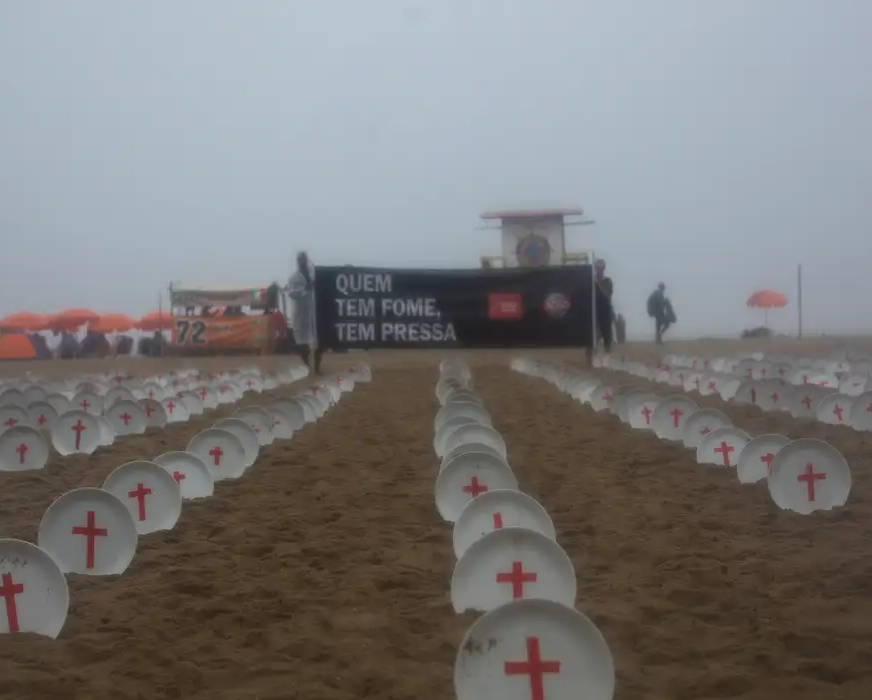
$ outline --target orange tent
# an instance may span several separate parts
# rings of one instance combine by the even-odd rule
[[[48,319],[44,316],[26,311],[11,314],[0,320],[0,331],[39,331],[45,329]]]
[[[173,318],[171,314],[166,312],[152,312],[142,317],[136,325],[140,330],[147,331],[156,331],[160,329],[169,330],[172,328]]]
[[[101,315],[97,321],[89,324],[89,330],[98,333],[123,333],[133,328],[136,323],[132,318],[124,314],[114,313]]]
[[[5,332],[0,335],[0,360],[16,360],[37,359],[38,356],[33,344],[27,334],[15,332],[13,333]]]
[[[84,325],[95,322],[99,320],[99,314],[88,309],[80,308],[71,308],[53,316],[48,321],[48,328],[59,331],[74,331]]]

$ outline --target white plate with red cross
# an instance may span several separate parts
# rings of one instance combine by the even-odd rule
[[[304,394],[297,394],[293,399],[297,401],[303,410],[306,424],[315,423],[320,417],[322,407],[319,400],[309,392]]]
[[[453,367],[443,370],[437,383],[435,389],[436,396],[439,400],[441,405],[445,404],[454,393],[462,393],[470,390],[472,385],[471,380],[471,373],[468,367],[462,368]]]
[[[0,539],[0,633],[33,633],[55,638],[60,634],[68,614],[69,602],[69,591],[65,576],[54,559],[47,553],[31,543],[14,539]]]
[[[701,378],[700,383],[697,389],[701,396],[707,396],[719,394],[722,381],[719,375],[715,373],[704,373]]]
[[[283,398],[275,401],[269,407],[280,410],[283,415],[287,416],[291,430],[298,431],[307,423],[305,410],[301,402],[296,399]]]
[[[259,453],[260,445],[257,435],[252,427],[245,421],[235,417],[231,418],[227,418],[217,421],[212,427],[216,429],[226,430],[235,435],[242,445],[244,453],[244,464],[246,468],[251,467],[255,462]]]
[[[816,418],[823,423],[833,425],[841,425],[850,424],[850,416],[854,401],[853,397],[836,392],[827,395],[818,402],[816,409]]]
[[[321,419],[329,406],[329,400],[324,396],[323,392],[313,387],[296,395],[309,405],[310,409],[314,412],[316,419]]]
[[[471,402],[450,402],[441,408],[436,415],[434,422],[434,431],[438,432],[443,425],[448,421],[457,417],[469,417],[474,419],[479,423],[492,427],[492,421],[490,415],[481,405]]]
[[[442,409],[452,404],[467,404],[471,403],[478,406],[483,409],[484,407],[483,401],[479,395],[469,388],[455,388],[444,394],[444,399],[441,403]]]
[[[687,397],[678,395],[664,398],[657,406],[652,417],[653,430],[660,440],[683,441],[686,422],[691,415],[698,410],[698,406]]]
[[[817,405],[824,396],[834,393],[832,390],[810,385],[802,385],[794,388],[790,403],[790,412],[793,417],[798,418],[817,418]]]
[[[0,471],[26,471],[43,469],[48,461],[49,453],[48,444],[39,430],[23,423],[0,434]]]
[[[101,445],[100,424],[96,416],[83,410],[70,410],[58,416],[51,430],[52,443],[56,451],[63,456],[74,454],[91,454]]]
[[[257,374],[251,373],[240,374],[238,381],[244,389],[244,391],[252,391],[258,393],[262,392],[262,380]]]
[[[455,556],[459,559],[472,544],[490,532],[507,527],[519,527],[536,531],[552,539],[556,539],[556,532],[550,516],[540,504],[530,496],[518,490],[505,489],[485,492],[467,503],[454,525],[453,532],[453,545]]]
[[[548,600],[529,598],[508,603],[481,616],[468,630],[459,647],[454,668],[454,683],[457,700],[603,700],[613,700],[615,689],[615,670],[613,658],[606,641],[591,620],[573,608]]]
[[[814,439],[798,439],[781,448],[771,461],[768,483],[771,498],[780,508],[806,514],[819,510],[827,510],[844,505],[850,493],[852,482],[849,466],[844,458],[835,447],[823,441]]]
[[[793,389],[790,385],[779,380],[766,380],[757,383],[755,401],[754,403],[763,411],[769,412],[774,411],[779,411],[791,405]]]
[[[724,412],[713,408],[704,408],[694,412],[686,419],[683,437],[683,442],[686,447],[696,449],[704,437],[715,430],[720,428],[732,426],[732,421]]]
[[[48,392],[51,387],[34,377],[35,383],[28,383],[20,387],[23,392],[24,398],[24,405],[27,406],[37,401],[43,401]]]
[[[107,413],[112,406],[116,403],[123,400],[130,401],[135,401],[136,399],[132,391],[131,390],[121,386],[115,386],[110,388],[103,397],[103,414]]]
[[[87,412],[93,415],[101,415],[103,410],[103,397],[93,391],[81,391],[71,398],[71,405],[77,409]]]
[[[259,446],[265,446],[270,444],[274,441],[273,430],[273,417],[266,409],[259,406],[248,406],[239,409],[231,416],[248,424],[255,433]]]
[[[468,399],[481,403],[479,396],[473,391],[470,379],[454,376],[443,376],[436,385],[436,396],[439,400],[439,404],[443,406],[451,401],[464,400]]]
[[[470,415],[457,415],[450,418],[441,425],[435,432],[432,444],[435,453],[437,457],[443,457],[446,452],[446,445],[449,437],[458,429],[466,425],[484,425],[477,417]]]
[[[187,451],[172,451],[156,457],[153,461],[170,473],[179,486],[182,499],[187,500],[210,497],[214,494],[214,480],[207,466],[201,458]]]
[[[147,418],[142,406],[137,401],[129,399],[120,399],[112,404],[103,415],[111,425],[116,436],[121,436],[144,433],[147,427]]]
[[[72,405],[70,399],[66,396],[60,393],[51,393],[46,396],[45,401],[47,403],[55,410],[55,414],[58,415],[72,409]]]
[[[166,412],[161,402],[155,399],[148,398],[138,399],[138,403],[141,407],[145,415],[146,427],[149,428],[161,429],[165,427],[167,423],[167,417]]]
[[[464,508],[470,500],[491,490],[506,489],[517,490],[518,486],[516,478],[503,458],[489,453],[476,452],[458,455],[441,470],[436,481],[435,492],[436,505],[441,516],[448,522],[455,522]]]
[[[498,458],[509,466],[506,458],[495,448],[489,445],[482,443],[475,443],[473,442],[460,445],[444,455],[440,464],[440,472],[452,461],[460,455],[464,454],[482,452],[490,454]]]
[[[661,398],[653,394],[647,393],[631,396],[626,399],[629,425],[633,428],[644,430],[653,430],[652,420],[654,412],[661,401]]]
[[[23,392],[16,388],[4,388],[0,392],[0,406],[4,406],[15,405],[23,408],[26,404],[26,399]]]
[[[372,376],[370,366],[364,362],[354,364],[350,369],[349,373],[356,383],[367,383],[371,381]],[[293,379],[300,379],[306,376],[309,372],[308,368],[303,367],[300,374]]]
[[[238,437],[228,430],[211,428],[199,433],[192,438],[187,446],[186,451],[199,457],[205,464],[214,481],[238,478],[242,476],[246,468],[244,447]]]
[[[30,424],[30,418],[26,409],[22,406],[7,404],[0,407],[0,434],[7,430],[17,426]]]
[[[645,390],[630,386],[623,386],[616,389],[615,398],[610,407],[611,414],[618,416],[621,421],[626,423],[629,419],[629,410],[628,403],[634,398],[638,396],[643,396],[648,393]]]
[[[49,434],[58,414],[52,405],[45,401],[38,401],[29,405],[27,409],[30,424],[35,427]]]
[[[235,381],[225,381],[217,386],[217,397],[220,404],[234,403],[242,398],[242,389]]]
[[[772,461],[777,453],[785,446],[791,442],[787,437],[777,434],[765,434],[753,438],[745,446],[740,453],[737,464],[737,474],[740,482],[749,484],[768,479]]]
[[[142,388],[144,395],[144,399],[154,400],[159,402],[161,400],[165,397],[165,391],[161,384],[155,381],[150,381],[143,383]]]
[[[850,416],[850,424],[853,429],[860,431],[872,431],[872,391],[866,391],[855,397]]]
[[[469,380],[459,376],[457,372],[452,372],[444,372],[437,383],[434,391],[441,406],[453,399],[458,398],[468,393],[472,395]]]
[[[468,418],[478,423],[492,427],[492,420],[490,415],[481,405],[467,401],[452,401],[443,406],[436,415],[434,422],[434,434],[438,434],[448,422],[463,418]]]
[[[494,429],[482,424],[468,424],[459,427],[451,432],[447,438],[444,447],[444,452],[447,453],[465,443],[482,443],[490,446],[495,449],[506,459],[507,457],[507,450],[505,442],[501,435]]]
[[[215,391],[209,387],[201,386],[194,389],[195,392],[200,399],[205,410],[213,409],[217,407],[219,403],[217,395]]]
[[[100,446],[109,446],[114,443],[116,435],[112,425],[105,416],[100,415],[95,417],[97,421],[99,428]]]
[[[38,545],[54,558],[64,573],[74,573],[94,575],[119,575],[127,569],[135,555],[138,537],[135,524],[126,506],[113,493],[97,488],[80,488],[63,494],[52,503],[44,514],[39,527]]]
[[[588,401],[593,410],[600,412],[610,410],[616,398],[616,389],[610,385],[600,384],[590,392]]]
[[[604,384],[600,380],[593,378],[583,378],[571,389],[570,394],[573,398],[583,404],[591,402],[591,396],[596,389]]]
[[[575,604],[576,590],[575,571],[567,555],[555,540],[537,531],[519,527],[505,527],[490,532],[473,542],[456,563],[451,581],[451,597],[454,610],[459,614],[468,611],[486,612],[514,600],[531,597],[548,599],[571,607]]]
[[[182,500],[179,484],[171,474],[157,463],[141,460],[124,463],[111,472],[104,482],[102,488],[113,494],[124,503],[131,515],[139,535],[149,534],[153,532],[173,529],[181,514]]]
[[[293,438],[295,431],[293,426],[293,422],[289,415],[274,404],[270,404],[266,409],[268,411],[272,421],[272,433],[274,439],[285,440]]]
[[[697,449],[696,456],[697,464],[727,467],[735,467],[738,463],[741,452],[751,439],[750,435],[744,431],[734,426],[719,428],[704,436]]]
[[[184,405],[188,412],[189,417],[201,415],[204,413],[204,407],[203,402],[197,393],[191,390],[186,390],[179,393],[178,398]]]
[[[763,390],[762,382],[751,379],[746,379],[740,383],[732,400],[735,403],[743,405],[757,405],[758,396]]]
[[[175,423],[184,422],[188,420],[190,416],[189,412],[182,399],[177,396],[170,396],[160,401],[163,407],[167,417],[167,423]]]

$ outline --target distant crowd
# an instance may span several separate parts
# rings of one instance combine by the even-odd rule
[[[162,339],[160,332],[155,331],[153,335],[135,339],[127,335],[118,335],[110,341],[105,334],[88,332],[83,335],[68,332],[56,333],[29,333],[28,335],[37,357],[47,359],[51,358],[60,359],[95,358],[136,355],[147,356],[160,356],[167,342]]]

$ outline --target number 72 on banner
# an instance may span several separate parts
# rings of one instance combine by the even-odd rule
[[[188,344],[195,345],[206,344],[208,341],[206,335],[206,325],[204,321],[200,320],[191,321],[184,319],[179,319],[175,321],[175,345],[182,345]]]

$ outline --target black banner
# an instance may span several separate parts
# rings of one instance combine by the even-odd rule
[[[592,270],[589,266],[452,270],[397,269],[345,267],[317,267],[315,280],[319,345],[326,349],[381,348],[587,346],[591,344],[591,301]]]

